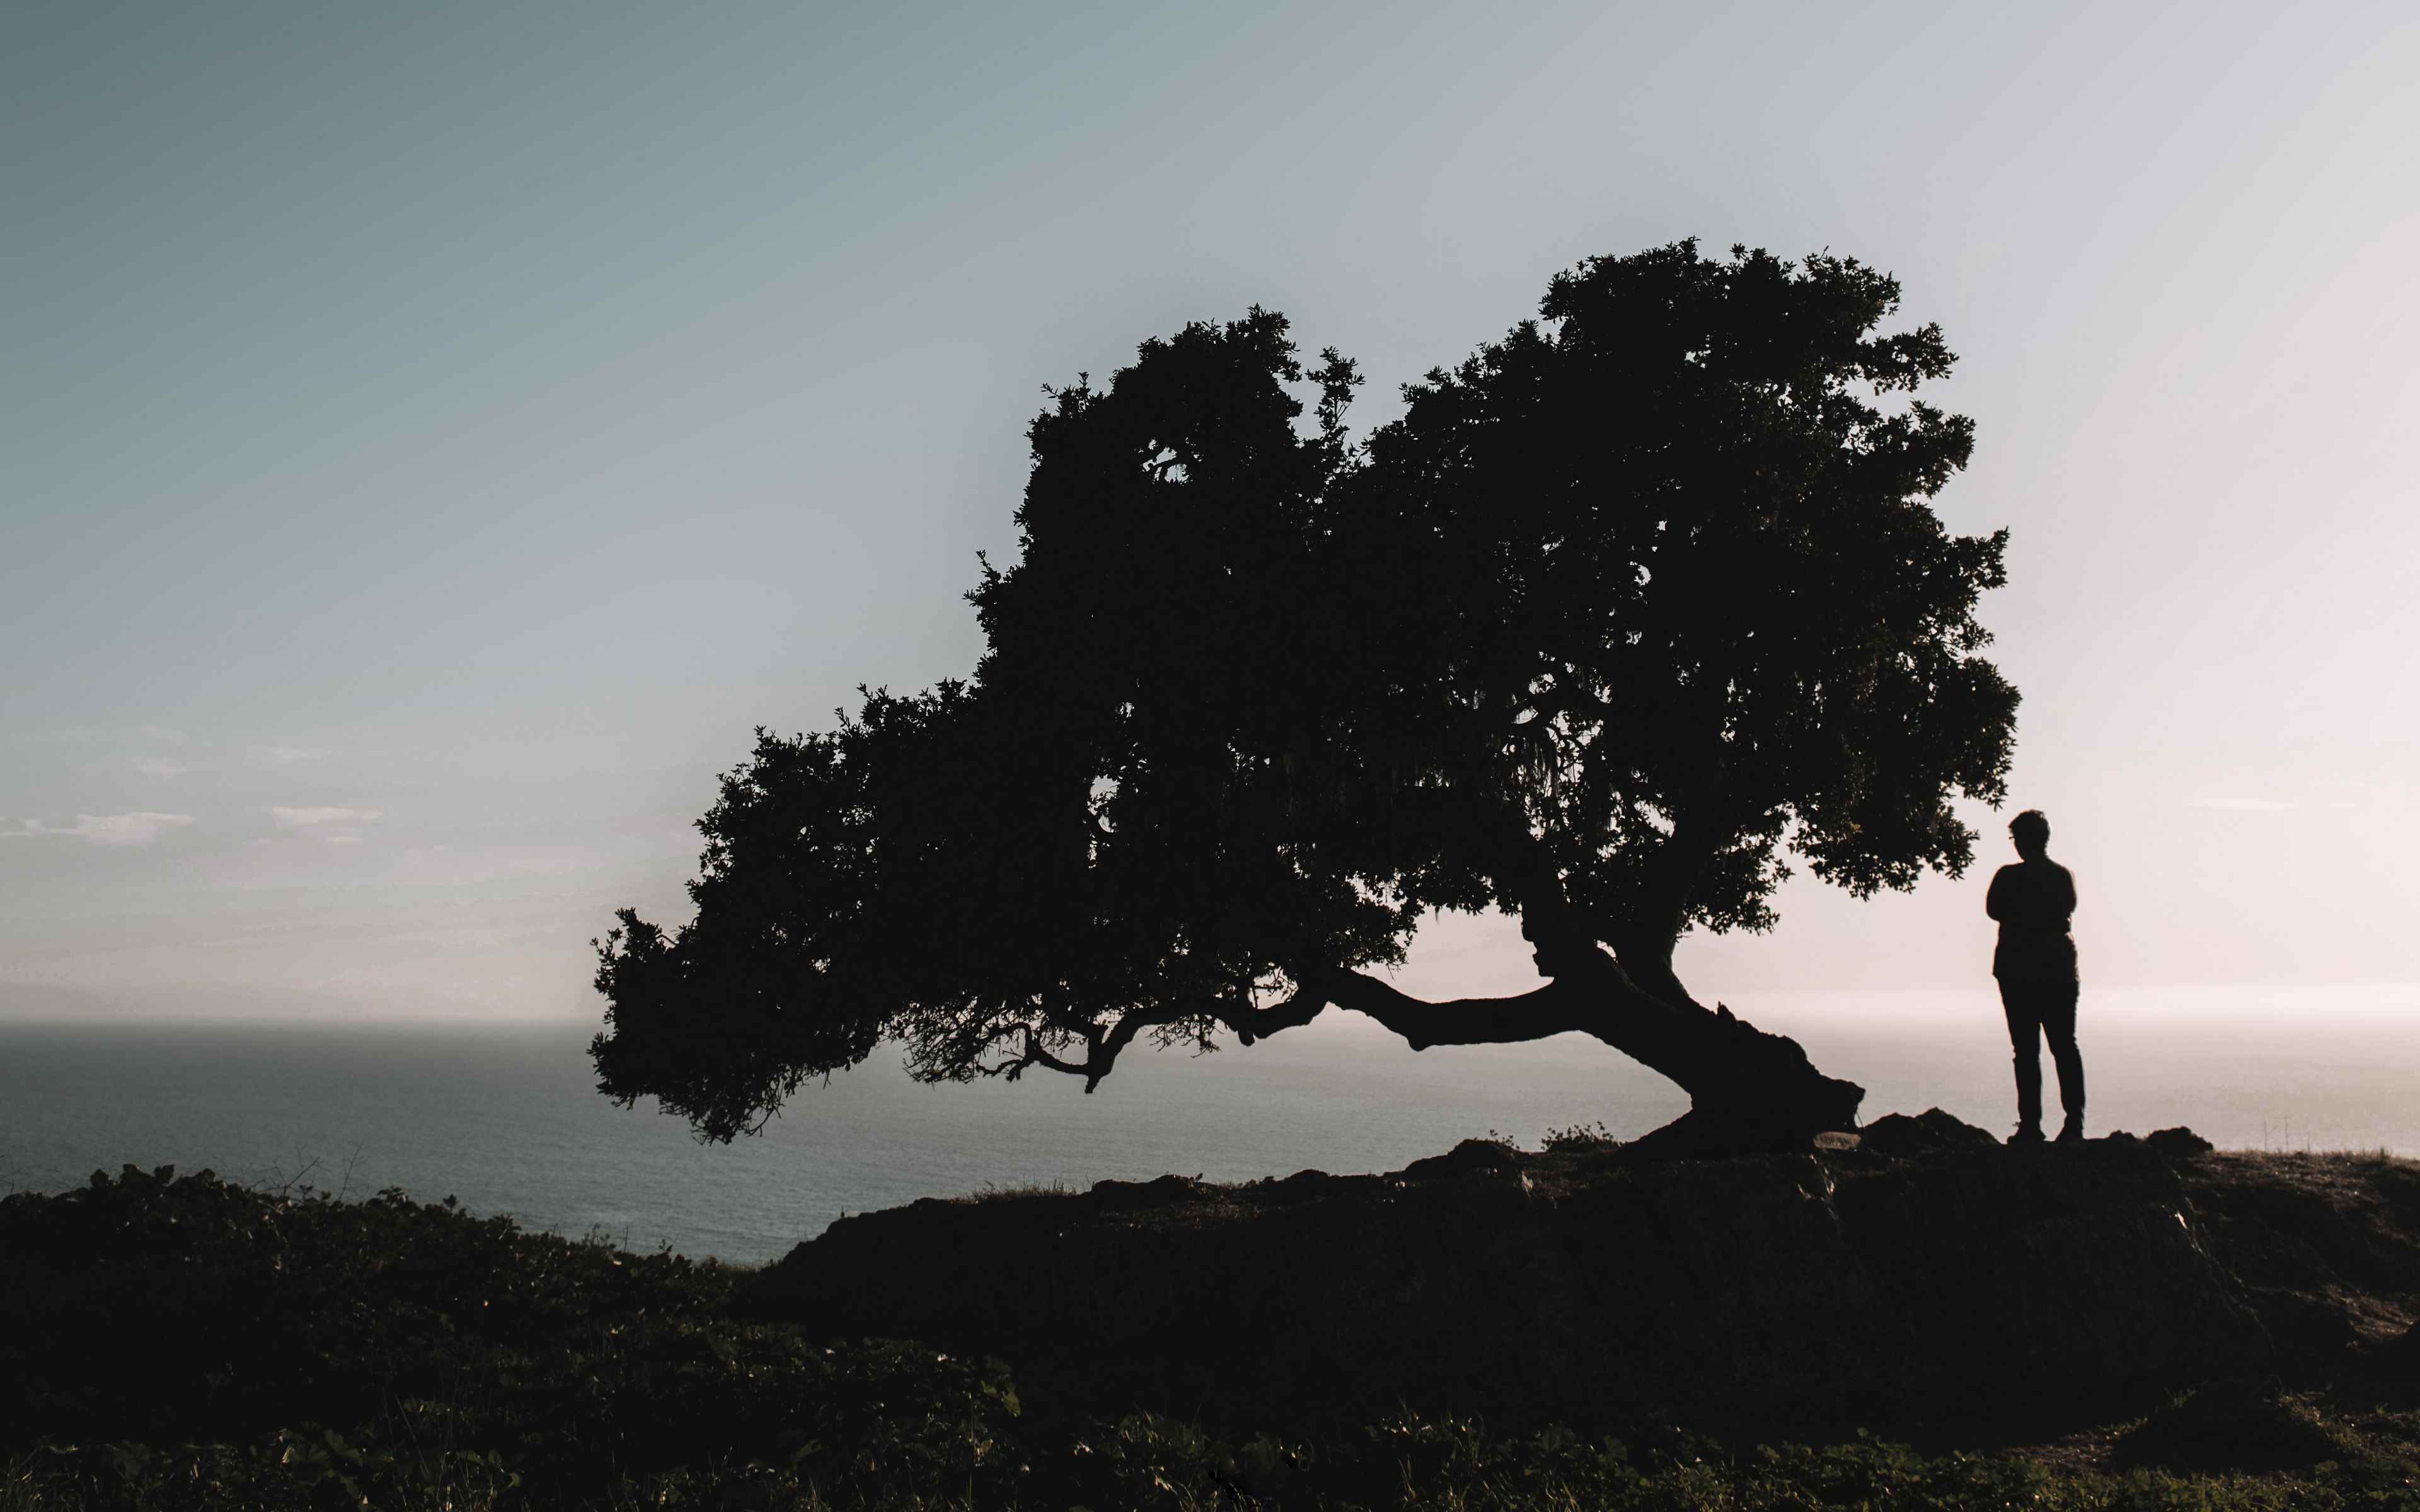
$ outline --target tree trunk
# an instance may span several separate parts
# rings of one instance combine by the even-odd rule
[[[1720,1005],[1710,1011],[1690,999],[1666,962],[1649,966],[1658,991],[1643,991],[1631,980],[1606,992],[1603,1026],[1590,1032],[1679,1084],[1692,1097],[1692,1109],[1683,1119],[1646,1137],[1675,1155],[1805,1147],[1815,1134],[1854,1129],[1865,1089],[1855,1084],[1822,1074],[1795,1040],[1757,1029]],[[1620,977],[1622,969],[1607,960],[1608,975]]]
[[[1556,979],[1528,995],[1433,1003],[1412,997],[1376,979],[1350,971],[1311,972],[1299,995],[1233,1025],[1247,1039],[1306,1021],[1328,1003],[1368,1014],[1420,1050],[1437,1044],[1522,1042],[1571,1031],[1588,1033],[1672,1080],[1691,1096],[1693,1107],[1682,1119],[1646,1137],[1640,1145],[1676,1155],[1802,1147],[1819,1132],[1854,1129],[1864,1088],[1820,1073],[1795,1041],[1758,1030],[1723,1009],[1712,1011],[1642,991],[1609,955],[1593,948],[1558,959]]]
[[[1854,1130],[1864,1088],[1821,1073],[1794,1040],[1760,1031],[1721,1007],[1709,1011],[1691,998],[1670,966],[1686,912],[1675,891],[1668,914],[1616,942],[1619,957],[1599,945],[1605,925],[1572,907],[1558,873],[1541,862],[1526,832],[1509,830],[1498,856],[1499,893],[1516,907],[1545,985],[1516,996],[1432,1003],[1409,996],[1378,979],[1338,967],[1296,970],[1299,990],[1292,1000],[1227,1018],[1247,1045],[1259,1036],[1307,1022],[1330,1004],[1364,1013],[1404,1038],[1416,1051],[1438,1044],[1523,1042],[1575,1030],[1596,1038],[1678,1084],[1693,1100],[1689,1114],[1635,1143],[1674,1156],[1806,1147],[1820,1133]],[[1685,874],[1686,851],[1674,850],[1666,866],[1677,878]]]
[[[1674,972],[1672,964],[1678,942],[1677,929],[1672,933],[1658,935],[1632,932],[1616,934],[1609,940],[1619,967],[1637,988],[1666,1002],[1704,1010]]]

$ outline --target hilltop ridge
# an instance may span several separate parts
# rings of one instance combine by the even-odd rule
[[[1645,1415],[1765,1431],[1828,1432],[1854,1426],[1958,1435],[2039,1435],[2149,1410],[2192,1382],[2249,1372],[2316,1378],[2388,1349],[2420,1312],[2420,1171],[2400,1163],[2218,1153],[2185,1129],[2016,1150],[1937,1110],[1891,1118],[1803,1153],[1699,1161],[1647,1160],[1608,1140],[1533,1153],[1478,1139],[1386,1176],[1296,1175],[1226,1186],[1173,1176],[1069,1192],[930,1201],[842,1220],[742,1286],[741,1307],[853,1335],[904,1335],[1010,1359],[1022,1379],[1216,1420],[1250,1411],[1310,1419],[1404,1400],[1504,1420],[1624,1421]]]

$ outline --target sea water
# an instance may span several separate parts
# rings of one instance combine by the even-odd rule
[[[1383,1171],[1491,1132],[1534,1147],[1550,1129],[1600,1123],[1618,1137],[1639,1134],[1684,1110],[1678,1089],[1602,1044],[1574,1034],[1524,1045],[1411,1050],[1366,1021],[1334,1011],[1311,1026],[1209,1056],[1136,1047],[1091,1097],[1073,1079],[1038,1070],[1022,1081],[922,1087],[906,1078],[895,1052],[802,1090],[760,1136],[707,1146],[648,1103],[624,1110],[597,1096],[584,1050],[592,1025],[0,1024],[0,1190],[59,1191],[129,1162],[361,1196],[390,1186],[566,1234],[753,1264],[773,1258],[841,1216],[929,1196],[1179,1174],[1229,1181],[1316,1169]],[[2226,1148],[2420,1149],[2420,986],[2086,990],[2080,1016],[2093,1133],[2190,1125]],[[1867,1087],[1866,1118],[1936,1106],[1998,1133],[2013,1121],[2007,1040],[1989,988],[1923,993],[1778,994],[1733,999],[1744,1017],[1801,1040],[1821,1068]]]

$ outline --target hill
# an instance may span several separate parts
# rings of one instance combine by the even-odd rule
[[[1300,1423],[1404,1400],[1503,1421],[1622,1425],[1655,1416],[1730,1433],[1819,1435],[1871,1427],[1975,1443],[2049,1434],[2146,1411],[2189,1382],[2254,1371],[2318,1381],[2367,1359],[2408,1328],[2420,1303],[2420,1171],[2400,1163],[2284,1155],[2217,1155],[2187,1130],[2013,1150],[1939,1112],[1891,1119],[1809,1153],[1678,1163],[1585,1139],[1538,1153],[1477,1140],[1388,1176],[1299,1175],[1233,1187],[1182,1180],[916,1205],[842,1220],[744,1287],[740,1303],[759,1314],[997,1353],[1063,1395],[1119,1400],[1219,1422],[1274,1411]]]
[[[1583,1138],[1534,1152],[1477,1141],[1388,1176],[1297,1176],[1229,1187],[1181,1179],[936,1202],[846,1220],[761,1273],[537,1234],[391,1192],[356,1204],[134,1168],[70,1194],[0,1200],[0,1506],[2419,1506],[2420,1167],[2378,1157],[2212,1153],[2184,1132],[2014,1151],[1938,1114],[1890,1119],[1810,1154],[1679,1164]]]

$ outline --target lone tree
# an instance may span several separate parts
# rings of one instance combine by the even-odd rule
[[[1063,388],[1033,424],[1019,560],[971,592],[989,649],[970,678],[908,698],[876,690],[827,733],[759,739],[706,816],[694,922],[670,932],[626,910],[598,950],[607,1026],[591,1047],[603,1092],[628,1104],[647,1094],[714,1139],[755,1129],[799,1087],[900,1039],[920,1080],[1058,1071],[1096,1086],[1137,1038],[1208,1047],[1223,1030],[1246,1046],[1336,1007],[1366,1014],[1419,1048],[1590,1033],[1674,1080],[1694,1102],[1666,1140],[1688,1148],[1764,1146],[1854,1124],[1861,1088],[1819,1073],[1797,1044],[1699,1004],[1673,972],[1674,945],[1688,928],[1765,930],[1788,854],[1860,897],[1967,865],[1974,841],[1949,797],[2002,798],[2018,695],[1979,654],[1978,595],[2002,582],[2005,538],[1949,535],[1928,502],[1970,456],[1972,424],[1914,397],[1953,363],[1936,326],[1881,334],[1900,300],[1896,280],[1844,257],[1704,256],[1685,243],[1584,264],[1552,281],[1538,319],[1405,391],[1404,415],[1353,446],[1342,417],[1358,378],[1333,350],[1307,368],[1274,313],[1152,341],[1108,385]],[[1493,906],[1519,916],[1544,984],[1515,997],[1424,1002],[1365,969],[1400,960],[1423,913]]]

